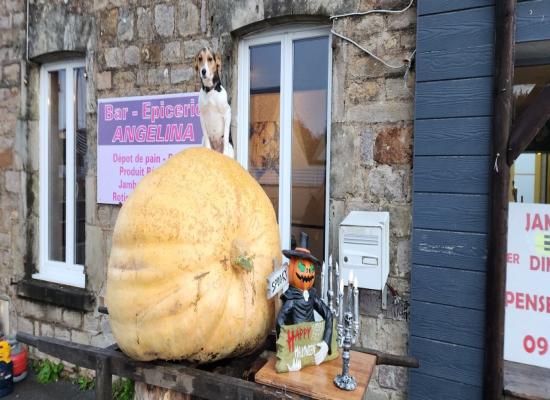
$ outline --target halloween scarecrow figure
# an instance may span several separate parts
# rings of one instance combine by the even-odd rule
[[[290,259],[288,269],[289,287],[281,297],[283,304],[277,317],[276,326],[278,336],[283,325],[292,325],[314,321],[314,309],[325,321],[322,340],[315,344],[314,360],[316,365],[322,363],[331,351],[333,324],[332,314],[329,307],[316,295],[316,290],[313,286],[315,278],[315,267],[320,265],[319,260],[311,254],[308,248],[308,241],[309,237],[305,232],[301,232],[299,246],[292,250],[283,250],[283,254]],[[295,358],[292,364],[288,365],[288,371],[294,371],[300,370],[302,366],[299,358]]]

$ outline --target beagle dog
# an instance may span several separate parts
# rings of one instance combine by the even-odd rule
[[[201,82],[201,89],[199,93],[199,103],[200,119],[203,136],[203,143],[205,147],[215,150],[229,157],[234,158],[234,150],[230,140],[231,109],[228,103],[226,91],[221,84],[219,76],[221,71],[221,58],[219,54],[215,54],[210,48],[206,47],[200,50],[195,58],[195,68]]]

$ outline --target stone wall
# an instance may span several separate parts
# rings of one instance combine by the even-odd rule
[[[96,298],[96,305],[101,305],[112,233],[119,206],[96,205],[96,106],[98,98],[193,91],[199,88],[193,69],[193,57],[202,46],[209,45],[222,53],[224,65],[222,80],[230,95],[233,111],[232,130],[236,132],[237,94],[236,72],[238,33],[245,29],[253,31],[263,20],[299,21],[311,16],[323,17],[328,24],[328,15],[377,8],[403,8],[409,1],[392,0],[306,1],[241,0],[229,2],[222,0],[132,0],[56,1],[35,0],[30,2],[30,58],[38,61],[80,53],[85,55],[88,75],[88,128],[86,238],[86,262],[87,288]],[[410,253],[412,120],[414,72],[404,79],[404,71],[386,68],[354,46],[333,37],[330,220],[331,253],[337,257],[338,225],[350,210],[381,210],[391,212],[391,247],[390,292],[387,311],[382,309],[379,292],[362,291],[362,331],[360,345],[398,354],[407,354]],[[109,344],[112,340],[106,318],[96,311],[81,313],[17,297],[13,283],[28,275],[36,264],[38,244],[38,65],[24,62],[25,44],[25,2],[13,0],[0,0],[7,7],[0,7],[0,114],[4,120],[0,127],[0,259],[1,263],[0,290],[8,295],[12,303],[12,329],[97,345]],[[334,27],[394,64],[400,64],[415,48],[416,11],[412,9],[403,14],[343,18],[336,21]],[[391,367],[379,367],[369,389],[369,399],[401,399],[406,397],[407,370]]]

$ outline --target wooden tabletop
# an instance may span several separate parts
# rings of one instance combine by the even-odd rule
[[[314,399],[333,400],[358,400],[362,399],[371,377],[376,361],[376,356],[368,354],[351,351],[350,360],[350,374],[357,380],[357,389],[353,391],[349,391],[341,390],[334,385],[333,381],[334,377],[342,372],[342,361],[341,356],[331,361],[322,364],[318,366],[312,366],[306,367],[299,371],[283,373],[277,373],[275,369],[276,355],[272,354],[263,368],[258,371],[255,376],[255,382],[278,388],[284,391],[307,396]]]

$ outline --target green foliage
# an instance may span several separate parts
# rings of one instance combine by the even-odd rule
[[[58,363],[54,363],[48,359],[38,361],[38,364],[35,364],[34,367],[37,371],[37,381],[43,384],[58,381],[65,366],[60,362]]]
[[[114,383],[113,388],[113,392],[112,392],[114,400],[132,400],[134,397],[134,381],[129,379],[123,378]]]
[[[95,380],[92,378],[86,376],[80,375],[78,376],[77,376],[74,382],[76,384],[79,386],[79,390],[84,391],[90,390],[94,388],[95,384]]]

